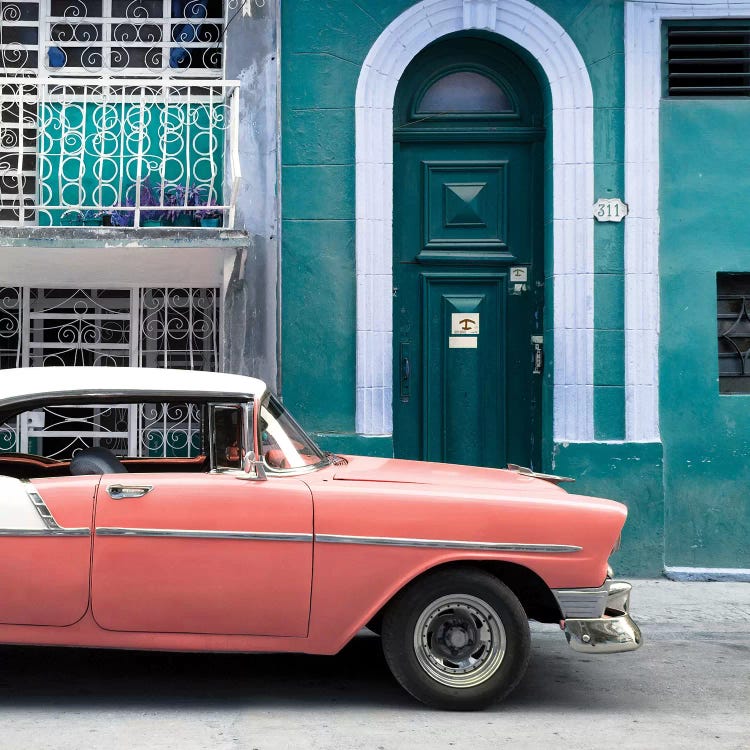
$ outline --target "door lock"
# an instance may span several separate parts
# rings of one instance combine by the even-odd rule
[[[532,373],[536,375],[542,374],[544,363],[543,336],[539,335],[535,335],[530,338],[533,345],[533,369]]]
[[[399,370],[400,392],[400,398],[402,402],[407,403],[410,398],[410,377],[411,373],[410,362],[410,343],[403,341],[400,345]]]

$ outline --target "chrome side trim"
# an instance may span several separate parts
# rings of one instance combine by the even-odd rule
[[[90,529],[86,528],[70,528],[48,529],[0,529],[0,537],[86,537],[90,536]]]
[[[96,527],[96,536],[127,537],[170,538],[220,539],[291,542],[312,542],[313,534],[277,532],[249,532],[241,531],[162,529],[103,527]]]
[[[40,529],[0,529],[0,536],[5,537],[75,537],[90,536],[91,530],[85,527],[75,528],[68,528],[60,526],[47,506],[32,484],[24,479],[25,488],[27,495],[46,528]]]
[[[548,554],[561,553],[571,553],[581,551],[583,547],[572,545],[521,543],[503,543],[405,538],[352,536],[331,534],[315,534],[315,541],[321,543],[349,544],[362,545],[447,549],[542,553]]]

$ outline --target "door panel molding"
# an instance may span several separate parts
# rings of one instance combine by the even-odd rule
[[[422,367],[422,458],[429,460],[452,463],[474,463],[480,465],[505,465],[507,461],[505,355],[506,345],[504,324],[507,318],[507,273],[461,273],[428,272],[420,274],[422,305],[422,363],[431,363]],[[479,314],[481,322],[478,337],[470,336],[475,346],[451,348],[448,335],[449,321],[454,312]],[[457,386],[461,378],[466,385],[467,378],[474,383],[475,391],[461,399]],[[473,435],[459,429],[461,424],[471,420],[462,411],[473,412]],[[498,344],[494,351],[488,351],[485,342],[489,339]],[[472,450],[478,451],[478,460],[465,460]],[[495,294],[495,310],[488,293],[491,288]],[[491,456],[495,446],[503,455]],[[434,372],[438,361],[441,372]]]
[[[514,258],[507,245],[509,160],[456,160],[422,160],[423,227],[422,248],[416,259],[422,259],[423,252],[438,258],[443,254],[462,255],[465,249],[484,259],[501,257],[510,261]],[[470,230],[474,236],[467,235]]]

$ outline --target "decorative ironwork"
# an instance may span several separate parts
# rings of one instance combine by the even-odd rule
[[[151,288],[141,290],[140,365],[150,367],[174,367],[182,369],[213,371],[218,370],[218,316],[219,290],[211,288]],[[162,404],[141,404],[139,416],[140,454],[148,456],[158,455],[171,456],[197,455],[200,451],[200,410],[193,404]]]
[[[69,365],[126,366],[130,364],[130,341],[132,328],[130,315],[131,295],[128,290],[81,289],[77,290],[31,289],[29,295],[29,314],[30,334],[28,346],[28,366],[65,366]]]
[[[20,287],[0,287],[0,369],[19,367],[21,363],[22,317],[22,291]]]
[[[186,403],[176,404],[139,404],[139,419],[138,430],[139,436],[138,455],[145,456],[182,457],[199,455],[201,451],[201,412],[198,405]]]
[[[171,367],[212,371],[218,369],[219,290],[215,288],[61,289],[11,287],[0,290],[0,367],[66,365],[95,365]],[[80,406],[56,407],[22,415],[20,419],[0,425],[0,451],[22,450],[67,459],[84,447],[105,446],[120,455],[143,456],[193,456],[201,453],[201,411],[195,404],[155,403],[108,406]]]
[[[49,458],[68,459],[83,449],[94,446],[107,448],[121,454],[126,453],[128,449],[129,425],[129,407],[125,405],[103,407],[91,406],[74,406],[47,408],[35,415],[31,413],[30,420],[41,422],[43,413],[43,426],[28,429],[29,452],[42,453]],[[25,414],[20,417],[23,422]]]
[[[22,290],[18,287],[0,287],[0,369],[19,367],[22,361]],[[18,419],[14,418],[10,422],[0,423],[0,453],[17,451],[18,442]]]
[[[0,424],[0,453],[11,452],[16,452],[18,449],[18,417],[6,422]]]
[[[177,225],[190,226],[202,218],[214,217],[217,225],[231,223],[238,179],[236,114],[232,113],[236,84],[224,81],[182,81],[178,84],[149,84],[134,79],[104,84],[67,79],[37,85],[0,78],[0,91],[3,95],[0,113],[0,220],[22,223],[35,220],[42,225],[103,225],[122,226]],[[230,175],[233,189],[227,202],[223,197],[225,145],[230,140]]]
[[[140,298],[141,320],[140,334],[141,340],[140,365],[146,367],[175,367],[183,369],[213,371],[218,370],[218,313],[219,291],[213,288],[149,288],[141,290]]]
[[[50,74],[74,70],[94,74],[104,71],[119,73],[137,70],[155,74],[177,74],[184,71],[210,73],[221,69],[225,20],[221,1],[214,0],[91,0],[50,0],[50,15],[45,18],[42,30],[45,53],[43,62]]]
[[[722,273],[717,276],[718,295],[717,301],[718,343],[720,392],[725,393],[743,393],[750,392],[750,274],[734,274]]]
[[[39,15],[39,2],[4,3],[0,0],[0,219],[0,223],[16,223],[131,226],[193,226],[208,218],[210,225],[232,225],[239,179],[237,82],[221,80],[224,31],[239,9],[226,21],[220,0],[50,0],[49,15]],[[225,156],[231,194],[223,195]]]

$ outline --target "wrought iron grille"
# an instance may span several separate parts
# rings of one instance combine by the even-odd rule
[[[19,367],[22,363],[22,331],[21,322],[22,300],[22,289],[18,287],[5,287],[0,289],[0,369]],[[7,423],[0,423],[0,452],[12,452],[18,449],[18,418]]]
[[[0,289],[0,369],[15,367],[21,366],[21,344],[22,338],[21,323],[22,291],[20,287],[5,287]]]
[[[142,227],[147,226],[192,226],[200,219],[215,218],[215,225],[232,225],[239,178],[237,84],[229,81],[188,81],[151,83],[131,78],[103,83],[68,78],[45,82],[0,77],[0,219],[3,223],[53,225]],[[225,183],[231,187],[225,198]]]
[[[720,393],[750,393],[750,274],[739,274],[719,273],[717,277],[717,307],[719,374]]]
[[[223,64],[223,46],[227,13],[233,14],[243,3],[239,0],[229,0],[225,7],[221,0],[45,0],[12,0],[0,3],[0,49],[4,68],[42,76],[109,73],[169,76],[180,75],[220,77]]]
[[[129,366],[131,359],[132,322],[131,317],[131,294],[130,290],[82,289],[75,290],[61,289],[33,288],[28,290],[28,318],[29,334],[26,343],[28,350],[24,365],[29,366],[67,366],[71,365],[110,366]]]
[[[61,289],[11,287],[0,291],[0,350],[2,367],[67,365],[152,366],[215,371],[219,363],[218,335],[220,291],[216,288]],[[0,451],[28,451],[66,459],[85,446],[103,446],[123,456],[196,456],[201,450],[200,410],[193,404],[153,403],[112,405],[57,407],[27,414],[0,427]]]
[[[0,3],[0,199],[0,223],[91,226],[191,226],[200,224],[232,226],[239,178],[237,81],[222,80],[224,31],[245,0],[105,0],[63,0]]]

